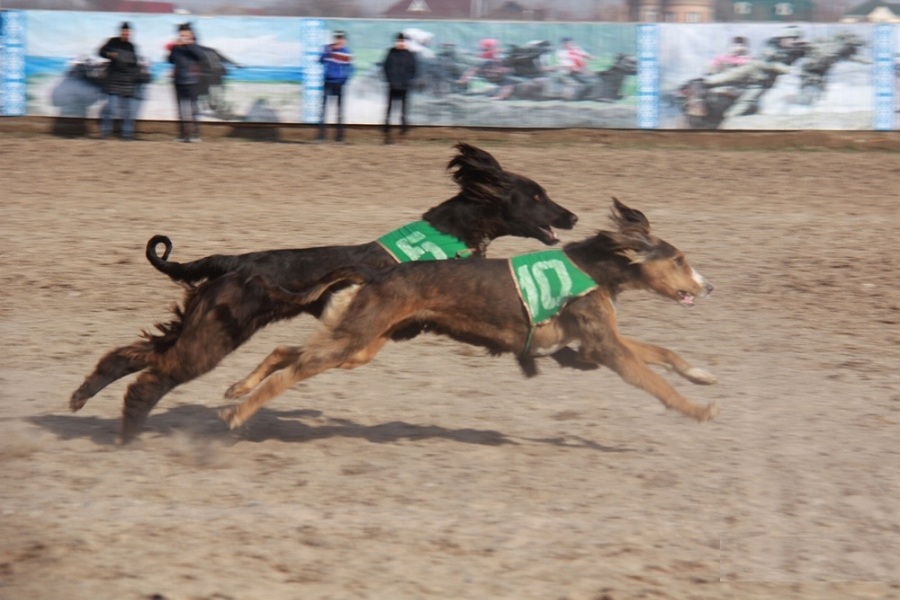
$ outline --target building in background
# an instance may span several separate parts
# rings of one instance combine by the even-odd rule
[[[716,20],[722,22],[760,22],[783,21],[791,22],[816,20],[814,16],[815,6],[812,0],[725,0],[717,3]]]
[[[8,9],[151,13],[177,13],[203,15],[252,15],[336,18],[378,18],[432,20],[468,20],[483,19],[504,21],[617,22],[664,22],[679,23],[746,22],[900,22],[900,0],[697,0],[0,0],[2,8]]]
[[[629,19],[633,21],[646,22],[693,23],[707,23],[715,21],[715,0],[628,0]]]
[[[900,2],[886,2],[878,0],[870,0],[850,9],[841,19],[841,22],[848,23],[874,22],[881,23],[900,23]]]
[[[481,17],[484,9],[482,0],[400,0],[387,8],[380,16],[384,18],[397,19],[415,19],[420,20],[443,19],[477,19]]]

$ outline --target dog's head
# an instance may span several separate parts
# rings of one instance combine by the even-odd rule
[[[701,274],[691,267],[682,251],[661,239],[651,234],[650,223],[643,213],[626,205],[614,198],[611,215],[617,231],[600,231],[591,239],[574,244],[584,250],[589,262],[594,263],[591,275],[600,281],[605,279],[619,289],[649,289],[664,297],[672,299],[685,306],[693,307],[695,298],[705,296],[712,292],[713,287]],[[610,255],[614,259],[611,267],[609,259]]]
[[[476,205],[482,216],[491,220],[491,238],[507,235],[534,238],[549,246],[560,242],[553,228],[570,229],[577,223],[577,216],[552,200],[541,185],[527,177],[505,170],[491,154],[479,148],[460,142],[455,147],[459,153],[447,164],[454,180],[460,187],[462,196]]]

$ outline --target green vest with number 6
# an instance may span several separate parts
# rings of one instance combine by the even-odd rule
[[[451,235],[441,232],[423,220],[410,223],[378,238],[377,242],[398,262],[429,261],[462,258],[468,258],[475,253],[461,240]]]

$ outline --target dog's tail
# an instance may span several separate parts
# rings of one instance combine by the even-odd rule
[[[328,292],[345,287],[349,285],[366,283],[368,279],[359,267],[342,267],[329,273],[315,283],[301,291],[293,292],[271,283],[264,276],[256,275],[249,278],[248,282],[262,287],[275,300],[292,305],[307,306],[318,301]]]
[[[167,260],[173,247],[171,240],[166,235],[154,235],[146,244],[146,256],[148,260],[156,269],[170,277],[173,281],[186,283],[192,285],[202,280],[216,278],[237,269],[240,265],[236,257],[225,255],[213,255],[186,263],[181,263]],[[162,243],[165,247],[162,257],[157,254],[157,248]]]

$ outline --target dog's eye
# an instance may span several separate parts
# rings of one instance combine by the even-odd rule
[[[676,266],[680,267],[684,267],[686,263],[685,257],[681,256],[676,256],[674,260]]]
[[[543,199],[540,194],[535,194],[534,196],[534,200],[537,202],[542,202],[543,200]]]

